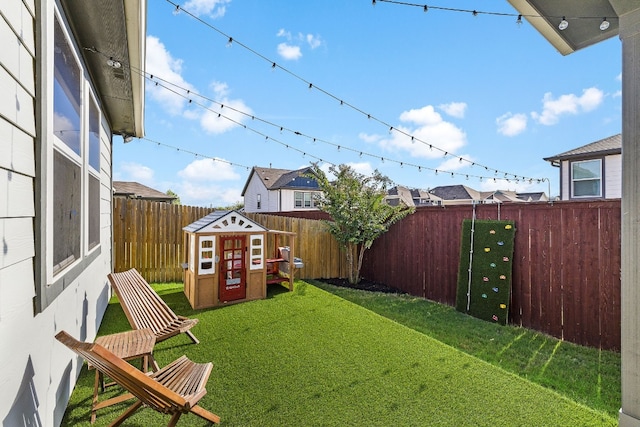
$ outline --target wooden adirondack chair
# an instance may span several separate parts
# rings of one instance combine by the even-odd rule
[[[189,330],[197,324],[198,320],[176,315],[151,287],[135,268],[124,272],[108,274],[108,278],[118,298],[126,316],[132,328],[137,329],[150,328],[156,336],[156,341],[159,342],[182,333],[186,333],[194,343],[198,345],[199,341]]]
[[[145,374],[133,366],[100,345],[95,343],[87,343],[77,340],[63,330],[56,335],[56,339],[89,362],[93,366],[129,392],[121,397],[121,401],[136,397],[138,400],[109,425],[118,427],[139,408],[145,405],[159,412],[171,415],[168,427],[175,426],[182,414],[190,412],[212,423],[219,423],[221,418],[198,405],[199,400],[206,394],[205,386],[212,369],[212,363],[195,363],[183,356],[156,372]]]

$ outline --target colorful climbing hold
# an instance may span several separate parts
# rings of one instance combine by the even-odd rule
[[[512,228],[512,225],[508,224],[506,226],[505,224],[505,229],[509,230],[510,229]]]
[[[496,266],[496,264],[492,262],[491,264],[490,262],[490,267],[495,268]]]
[[[502,280],[506,280],[506,276],[505,275],[501,275],[498,277]]]
[[[485,247],[484,250],[486,252],[490,252],[491,248],[487,247]]]
[[[500,308],[502,309],[506,309],[506,304],[500,304]]]

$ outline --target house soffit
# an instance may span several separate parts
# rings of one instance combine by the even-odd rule
[[[146,0],[103,0],[97,1],[75,0],[60,0],[96,90],[102,106],[114,133],[130,135],[139,137],[143,136],[144,82],[144,70],[146,27]],[[112,58],[121,64],[121,68],[113,68],[106,63]]]
[[[552,0],[508,0],[510,4],[562,54],[566,55],[617,35],[619,27],[618,15],[609,0],[568,0],[564,1]],[[563,16],[570,25],[563,31],[558,28]],[[603,32],[599,27],[605,17],[611,26]]]

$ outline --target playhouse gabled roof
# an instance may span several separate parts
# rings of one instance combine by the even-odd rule
[[[236,211],[215,211],[202,218],[184,227],[183,230],[191,233],[200,232],[249,232],[253,231],[258,232],[263,232],[268,231],[265,227],[255,222]]]

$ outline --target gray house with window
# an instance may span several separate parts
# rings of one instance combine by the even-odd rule
[[[313,170],[309,167],[293,170],[258,167],[253,167],[251,171],[241,194],[244,199],[244,211],[259,213],[310,210],[317,210],[315,203],[316,195],[321,194],[317,181],[304,175]]]
[[[109,301],[110,289],[106,275],[112,271],[112,158],[114,135],[143,136],[145,43],[146,35],[146,2],[142,0],[1,0],[0,6],[0,182],[0,352],[0,423],[4,426],[56,426],[60,423],[83,362],[53,337],[62,330],[83,341],[93,341]]]
[[[621,133],[544,159],[560,169],[560,200],[606,199],[615,199],[621,197],[622,178],[622,159],[621,150],[622,144]]]

